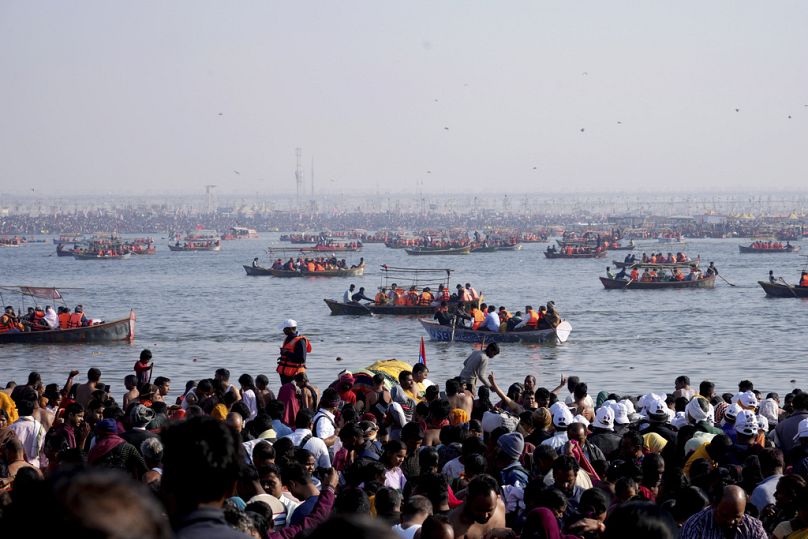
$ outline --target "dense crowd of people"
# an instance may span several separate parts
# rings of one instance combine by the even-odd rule
[[[126,393],[113,396],[99,369],[90,369],[84,382],[76,383],[77,370],[71,371],[65,383],[46,383],[33,371],[24,383],[9,382],[0,395],[0,515],[3,529],[64,537],[255,537],[277,539],[344,536],[412,539],[555,538],[568,537],[808,538],[808,393],[796,389],[784,396],[760,392],[746,379],[730,392],[719,394],[710,380],[693,389],[687,376],[679,376],[670,392],[619,395],[605,390],[592,396],[588,385],[572,375],[551,388],[541,387],[532,375],[503,389],[492,371],[500,348],[493,344],[471,353],[458,376],[436,385],[423,362],[397,374],[340,372],[327,388],[315,388],[301,369],[272,392],[268,376],[243,374],[233,383],[228,369],[218,368],[211,378],[188,381],[178,393],[167,376],[151,377],[156,366],[145,349],[124,382]],[[287,338],[299,339],[290,320]]]

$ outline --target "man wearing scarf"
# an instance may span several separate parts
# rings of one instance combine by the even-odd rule
[[[88,455],[88,462],[91,466],[118,469],[127,472],[139,481],[146,470],[145,462],[137,449],[118,435],[116,421],[110,417],[95,424],[96,437],[95,442]]]

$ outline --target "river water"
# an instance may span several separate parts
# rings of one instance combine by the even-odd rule
[[[562,345],[504,345],[492,364],[502,386],[531,373],[551,389],[563,374],[578,374],[593,394],[601,389],[624,393],[672,391],[674,377],[686,373],[695,386],[701,379],[713,379],[719,391],[733,391],[739,379],[751,379],[761,391],[787,392],[794,387],[808,388],[808,340],[805,327],[808,300],[766,298],[756,280],[765,279],[770,268],[793,284],[805,259],[795,254],[739,254],[737,245],[745,240],[688,240],[687,254],[716,262],[722,276],[737,286],[731,287],[719,279],[714,290],[606,291],[598,280],[609,260],[548,260],[541,254],[547,244],[527,244],[522,251],[439,257],[412,257],[379,244],[367,244],[361,254],[369,265],[364,278],[286,279],[247,276],[242,268],[271,244],[278,245],[278,234],[262,234],[260,240],[225,241],[219,253],[171,253],[166,240],[157,238],[158,253],[120,261],[78,261],[67,257],[57,258],[52,243],[0,250],[1,284],[76,287],[64,292],[69,307],[81,302],[89,316],[109,320],[125,316],[134,307],[138,320],[134,344],[56,346],[0,345],[1,381],[24,382],[30,370],[37,370],[45,380],[62,382],[69,370],[99,367],[116,395],[123,390],[122,378],[130,372],[141,348],[150,348],[154,353],[155,374],[172,378],[172,396],[179,393],[186,380],[211,377],[216,367],[229,367],[234,380],[243,372],[267,374],[276,390],[275,362],[282,337],[276,326],[286,318],[295,318],[315,348],[308,358],[309,376],[320,388],[331,382],[340,369],[360,369],[379,359],[394,358],[415,363],[423,330],[415,318],[331,316],[322,298],[339,298],[350,282],[367,288],[371,297],[380,282],[379,265],[453,268],[452,284],[470,281],[490,302],[513,310],[554,300],[559,311],[574,327],[568,342]],[[437,343],[425,341],[430,378],[441,382],[458,373],[472,346],[460,343]],[[20,305],[20,296],[4,294],[3,304]],[[345,253],[350,263],[358,261],[357,253]]]

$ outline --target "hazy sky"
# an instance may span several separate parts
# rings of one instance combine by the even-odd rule
[[[320,194],[347,191],[525,192],[607,190],[694,190],[805,189],[808,181],[808,2],[712,1],[707,2],[335,1],[147,1],[117,2],[4,0],[0,5],[0,193],[47,192],[202,192],[204,184],[217,184],[219,194],[294,192],[295,146],[303,148],[308,193],[310,158],[315,158],[315,188]]]

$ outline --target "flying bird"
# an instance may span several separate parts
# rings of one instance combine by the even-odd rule
[[[616,123],[621,125],[622,123],[622,121],[616,121],[618,122]]]
[[[445,125],[444,130],[449,130],[449,128],[450,127],[446,126]]]
[[[223,114],[224,113],[220,112],[219,111],[218,116],[223,116]]]
[[[584,132],[585,130],[586,129],[582,128],[581,127],[580,132]]]
[[[236,175],[240,175],[240,172],[236,170],[233,170],[233,171]]]
[[[583,73],[582,71],[582,75],[587,76],[588,74],[588,72],[584,71]]]
[[[741,110],[739,108],[735,108],[735,112],[739,112]]]
[[[793,117],[790,115],[788,115],[788,119],[791,119]]]
[[[533,170],[537,170],[537,167],[535,166],[532,167]]]
[[[431,170],[427,170],[426,172],[427,174],[431,174]]]

